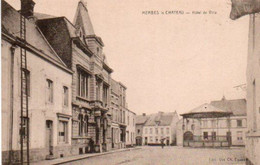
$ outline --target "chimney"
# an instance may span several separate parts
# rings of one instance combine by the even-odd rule
[[[141,114],[144,116],[146,116],[146,113]]]
[[[33,0],[21,0],[21,13],[25,18],[29,18],[29,17],[33,16],[34,11],[34,7],[35,3]]]

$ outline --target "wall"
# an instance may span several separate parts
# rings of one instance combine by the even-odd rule
[[[249,30],[249,44],[247,64],[247,111],[248,131],[246,143],[246,156],[249,164],[251,163],[256,165],[260,163],[260,107],[260,68],[259,64],[260,56],[260,15],[259,13],[254,15],[250,15]]]
[[[35,152],[35,154],[39,154],[39,157],[31,155],[33,159],[45,159],[44,155],[49,154],[46,150],[46,120],[53,120],[53,145],[56,158],[62,151],[61,147],[66,148],[71,144],[70,137],[67,144],[58,144],[58,120],[57,113],[61,113],[71,115],[71,107],[70,103],[67,107],[63,106],[63,86],[68,87],[69,93],[69,104],[71,101],[71,74],[70,74],[37,56],[27,51],[27,65],[30,72],[30,91],[31,89],[29,100],[30,136],[30,150],[42,150],[42,152]],[[13,118],[14,122],[13,129],[13,150],[19,150],[20,148],[19,124],[20,120],[20,57],[20,48],[15,48],[14,67],[14,98],[13,103],[14,111]],[[10,72],[4,72],[8,70],[3,68],[2,72],[4,79],[8,81],[2,84],[2,88],[7,90],[3,94],[2,107],[2,111],[8,113],[3,113],[7,120],[3,123],[3,127],[8,127],[2,130],[3,135],[9,136],[11,127],[8,128],[10,121],[10,105],[9,107],[10,99],[10,95],[8,91],[10,90]],[[10,44],[3,40],[2,41],[2,64],[8,68],[10,68]],[[51,79],[53,82],[53,103],[48,103],[46,90],[47,86],[46,79]],[[8,144],[10,137],[4,137],[2,143],[2,151],[7,151],[11,149]],[[68,121],[68,136],[71,137],[71,118]],[[68,153],[64,150],[64,156]]]
[[[135,117],[136,115],[132,112],[128,110],[126,110],[126,114],[125,117],[127,126],[126,129],[126,145],[129,146],[134,146],[136,142],[135,139],[135,119],[136,121]]]
[[[157,143],[159,144],[161,139],[164,138],[168,137],[171,143],[172,139],[171,127],[169,126],[144,126],[143,129],[143,144],[145,144],[145,137],[149,138],[148,139],[148,144],[151,143],[149,144]],[[158,133],[157,135],[155,129],[158,128]],[[150,129],[152,129],[152,133],[151,134]],[[161,129],[163,129],[163,133],[162,134]],[[168,128],[169,132],[167,134],[167,130]],[[158,139],[158,141],[156,141],[156,136]],[[151,139],[152,137],[152,141]]]

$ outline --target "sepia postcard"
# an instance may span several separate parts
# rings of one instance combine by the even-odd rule
[[[22,164],[41,165],[61,164],[68,165],[236,165],[260,165],[260,0],[131,0],[1,0],[1,120],[1,158],[2,165]]]

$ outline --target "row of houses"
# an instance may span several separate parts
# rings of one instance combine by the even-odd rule
[[[212,101],[208,104],[204,104],[191,110],[186,114],[196,115],[196,117],[186,117],[185,114],[181,114],[182,118],[180,120],[176,111],[172,113],[161,112],[154,114],[148,115],[144,114],[136,116],[136,145],[157,145],[161,144],[162,139],[165,145],[175,145],[187,147],[220,147],[241,146],[245,146],[247,126],[246,99],[227,100],[224,96],[221,100]],[[228,116],[219,116],[217,112],[228,114]],[[200,115],[206,114],[207,115],[204,117]],[[212,112],[213,116],[210,115]]]
[[[34,7],[35,3],[31,0],[25,0],[21,1],[22,7],[20,11],[15,10],[10,4],[2,0],[2,58],[2,145],[2,163],[19,162],[21,159],[21,141],[26,142],[27,135],[30,138],[28,144],[30,156],[30,161],[49,159],[92,152],[102,152],[134,145],[135,129],[135,113],[128,109],[126,98],[126,86],[120,82],[115,80],[111,76],[113,70],[108,64],[106,56],[103,52],[104,43],[100,37],[96,35],[86,6],[83,2],[79,1],[73,24],[65,17],[57,17],[34,12]],[[23,85],[21,78],[21,74],[26,74],[26,94],[28,101],[28,126],[21,127],[21,105]],[[26,50],[26,58],[27,68],[22,70],[21,66],[23,62],[21,54],[22,50]],[[25,40],[21,39],[21,29],[25,23]],[[21,20],[21,13],[26,18],[24,23],[20,24]],[[93,143],[94,149],[89,145]]]

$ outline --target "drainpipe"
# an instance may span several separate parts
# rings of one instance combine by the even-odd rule
[[[10,112],[11,110],[10,117],[10,138],[9,145],[10,149],[9,156],[9,164],[12,164],[13,158],[13,144],[12,146],[13,142],[13,115],[14,111],[13,107],[14,107],[13,103],[14,97],[14,88],[13,90],[14,86],[14,55],[16,46],[14,45],[12,45],[10,49],[11,51],[11,67],[10,74],[11,72],[10,77],[11,81],[10,98]]]

